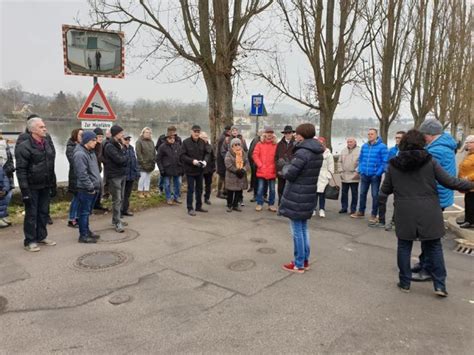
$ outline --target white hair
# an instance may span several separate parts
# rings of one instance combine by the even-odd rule
[[[141,136],[145,135],[144,134],[147,130],[151,132],[149,133],[152,133],[152,129],[148,127],[144,127],[141,132],[140,135]]]
[[[27,129],[29,132],[33,132],[33,129],[36,128],[36,124],[40,122],[43,122],[42,118],[38,117],[36,117],[29,119],[27,122]]]

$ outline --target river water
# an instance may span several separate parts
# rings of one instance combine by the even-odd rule
[[[80,127],[80,123],[73,121],[71,123],[59,122],[50,122],[46,121],[48,131],[52,137],[57,151],[56,160],[56,173],[58,182],[67,181],[68,175],[69,164],[65,155],[66,145],[72,130]],[[0,130],[4,132],[20,132],[24,130],[25,126],[22,122],[10,123],[0,123]],[[124,123],[120,124],[132,138],[131,144],[134,146],[135,139],[139,136],[143,127],[134,125],[128,129]],[[333,154],[339,154],[341,150],[345,147],[345,137],[332,137]],[[159,124],[153,126],[153,139],[155,142],[159,135],[166,133],[167,123]],[[249,145],[253,135],[254,130],[242,131],[248,145]],[[188,136],[189,132],[184,130],[182,131],[178,130],[178,134],[184,138]],[[359,146],[366,141],[366,137],[357,137]],[[389,147],[394,146],[394,140],[389,138]],[[6,135],[6,138],[16,139],[15,135]]]

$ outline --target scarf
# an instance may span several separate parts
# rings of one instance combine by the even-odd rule
[[[235,145],[232,149],[235,155],[236,159],[236,168],[238,169],[242,169],[244,166],[243,157],[243,153],[242,149],[237,149],[236,150]]]

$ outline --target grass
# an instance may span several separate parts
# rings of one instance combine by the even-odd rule
[[[164,195],[158,195],[157,190],[150,190],[150,197],[146,198],[139,198],[137,191],[133,191],[130,200],[130,210],[135,212],[157,207],[165,203],[166,201]],[[67,218],[69,210],[70,201],[59,201],[51,203],[50,208],[50,214],[52,218]],[[24,215],[24,206],[11,204],[8,209],[9,217],[14,224],[19,224],[23,223]],[[111,198],[102,201],[102,205],[110,209],[112,204]]]

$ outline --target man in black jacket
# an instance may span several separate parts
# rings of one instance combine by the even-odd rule
[[[111,140],[105,143],[103,154],[104,160],[105,176],[109,187],[109,191],[112,197],[113,214],[112,223],[114,225],[116,232],[121,233],[125,232],[123,227],[128,224],[120,219],[127,172],[127,164],[128,158],[126,154],[126,150],[122,142],[124,135],[123,129],[117,125],[111,126]]]
[[[280,204],[284,189],[285,185],[285,180],[282,174],[282,169],[284,165],[288,164],[291,160],[293,156],[293,152],[295,145],[295,141],[294,134],[295,132],[292,127],[293,126],[287,125],[281,133],[284,135],[278,144],[275,156],[276,166],[277,170],[278,186],[278,192],[279,204]]]
[[[205,142],[200,138],[201,128],[197,125],[193,125],[192,129],[191,136],[183,141],[180,157],[187,179],[187,205],[188,213],[191,217],[196,215],[195,211],[202,212],[206,212],[208,211],[202,208],[203,173],[204,168],[206,167],[210,159],[207,151]],[[196,210],[193,209],[193,195],[195,192],[196,206]]]
[[[167,128],[167,132],[166,134],[162,134],[157,141],[155,148],[156,153],[158,154],[159,147],[163,144],[167,142],[167,138],[171,136],[174,136],[174,144],[176,144],[180,147],[182,143],[182,139],[177,134],[177,130],[175,126],[170,126]],[[164,190],[164,177],[161,173],[161,170],[160,172],[160,176],[158,186],[160,192],[162,193]]]
[[[25,206],[24,231],[25,236],[24,243],[25,250],[35,252],[40,250],[38,244],[52,246],[57,244],[53,241],[47,239],[47,231],[46,227],[48,218],[50,199],[56,195],[56,179],[54,167],[55,152],[53,146],[48,138],[46,126],[41,118],[37,117],[33,117],[27,121],[27,129],[28,135],[20,144],[16,146],[15,153],[17,168],[16,173]]]
[[[231,126],[225,126],[224,130],[219,139],[217,143],[216,159],[216,163],[218,178],[217,198],[226,199],[225,182],[225,177],[226,169],[224,161],[224,157],[222,154],[222,150],[226,141],[230,139]]]

